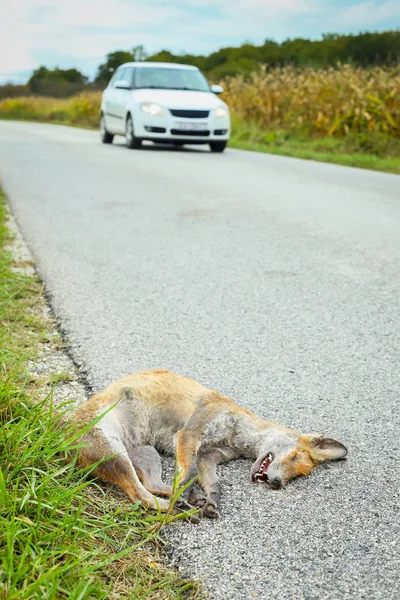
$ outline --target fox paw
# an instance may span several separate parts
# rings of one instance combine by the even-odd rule
[[[202,507],[206,504],[207,500],[205,495],[200,491],[196,490],[192,490],[190,494],[189,499],[188,501],[190,505],[197,508],[201,508]]]
[[[193,510],[194,507],[189,504],[184,500],[179,499],[175,504],[174,510],[175,514],[182,514],[188,511]],[[195,524],[200,524],[200,518],[198,513],[194,514],[185,515],[184,520],[190,523]]]
[[[212,502],[208,502],[203,506],[202,510],[202,514],[207,517],[213,519],[220,518],[220,513],[216,505]]]
[[[178,498],[175,504],[175,506],[178,510],[182,512],[192,509],[193,507],[185,498],[181,497],[179,498]]]

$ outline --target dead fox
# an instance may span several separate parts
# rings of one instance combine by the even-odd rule
[[[83,435],[85,446],[79,452],[78,463],[86,467],[111,456],[95,468],[94,473],[101,480],[115,484],[122,488],[133,502],[141,500],[144,506],[166,510],[169,506],[169,500],[157,496],[171,496],[172,488],[163,482],[160,456],[157,451],[176,457],[180,471],[180,484],[184,485],[196,477],[204,492],[199,492],[193,484],[185,490],[183,498],[192,506],[201,508],[203,514],[212,518],[220,517],[220,485],[217,478],[217,464],[240,458],[256,459],[251,468],[251,479],[255,482],[263,482],[273,489],[280,489],[290,480],[301,475],[307,475],[318,463],[344,458],[347,453],[346,447],[339,442],[321,435],[305,435],[255,416],[251,411],[236,404],[228,397],[204,387],[194,380],[163,370],[149,370],[117,380],[104,391],[91,397],[75,412],[74,421],[83,427],[104,413],[103,418]]]

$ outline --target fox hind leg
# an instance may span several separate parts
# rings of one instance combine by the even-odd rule
[[[97,449],[99,441],[98,431],[96,431],[96,437],[92,440],[90,435],[85,437],[83,441],[90,443],[87,447],[82,449],[80,455],[79,460],[80,466],[87,466],[97,462],[110,455],[110,458],[105,460],[95,467],[94,471],[94,475],[105,482],[109,482],[118,486],[123,489],[133,503],[141,500],[144,506],[155,509],[167,510],[169,506],[169,501],[156,497],[152,494],[143,486],[133,465],[127,454],[126,449],[122,441],[113,440],[113,447],[105,436],[101,440],[101,446]]]
[[[129,451],[129,457],[133,464],[138,475],[146,489],[153,494],[168,496],[172,495],[173,490],[172,486],[167,485],[161,480],[162,470],[162,466],[160,457],[156,449],[150,445],[139,446]],[[191,508],[184,499],[178,498],[174,507],[174,511],[181,512]],[[193,523],[200,522],[197,516],[193,515],[189,517],[189,521]]]
[[[136,447],[128,451],[129,457],[137,473],[145,488],[152,494],[166,496],[171,496],[173,487],[166,484],[162,481],[162,466],[160,456],[155,448],[150,445]]]

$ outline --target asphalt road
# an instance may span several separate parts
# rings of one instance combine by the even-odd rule
[[[344,442],[350,450],[347,461],[319,468],[310,476],[276,492],[248,482],[249,463],[242,461],[221,468],[224,516],[218,523],[205,520],[198,526],[183,524],[168,533],[174,545],[173,560],[186,573],[204,579],[213,599],[310,599],[369,598],[387,600],[399,597],[399,555],[400,241],[400,177],[265,155],[229,150],[221,156],[202,151],[153,150],[128,151],[121,145],[101,146],[97,133],[48,125],[0,122],[0,180],[50,293],[52,304],[70,340],[72,352],[95,390],[126,374],[151,367],[164,367],[190,376],[233,397],[262,416],[308,432],[323,432]]]

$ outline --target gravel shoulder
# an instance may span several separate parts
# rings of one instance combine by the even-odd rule
[[[32,384],[39,393],[38,399],[45,399],[51,391],[53,403],[57,406],[72,400],[78,405],[84,402],[88,396],[88,392],[72,359],[68,354],[67,348],[62,339],[59,327],[50,305],[46,301],[44,294],[40,294],[35,305],[35,317],[43,321],[46,328],[46,338],[37,341],[36,348],[36,357],[28,361],[27,370]],[[29,277],[36,277],[35,262],[12,214],[8,210],[6,225],[12,237],[5,249],[12,253],[13,259],[13,271]]]

